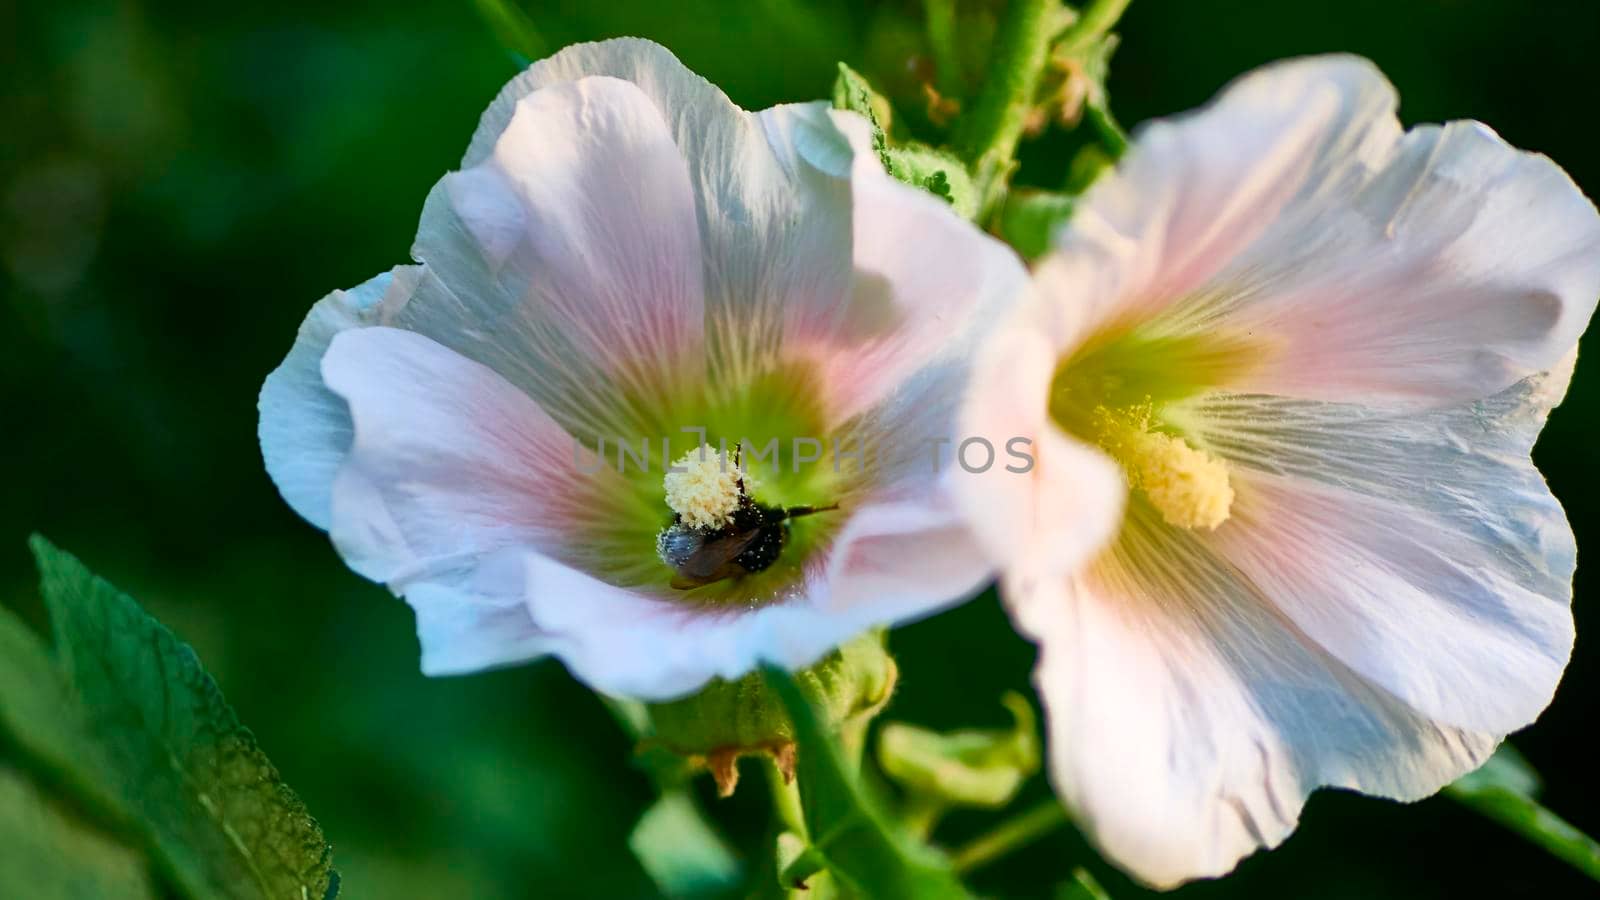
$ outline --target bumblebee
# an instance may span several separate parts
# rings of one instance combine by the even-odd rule
[[[739,493],[737,506],[725,524],[712,528],[687,525],[681,515],[675,515],[673,523],[660,533],[657,540],[658,555],[675,572],[670,584],[677,590],[688,590],[766,570],[778,560],[788,540],[790,520],[837,509],[839,505],[775,507],[758,503],[748,494],[742,474],[737,483]]]

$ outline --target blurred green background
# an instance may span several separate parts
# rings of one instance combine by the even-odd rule
[[[470,678],[423,680],[407,607],[344,569],[321,534],[292,515],[263,472],[255,439],[255,394],[313,300],[404,261],[427,188],[457,162],[482,108],[516,68],[472,3],[67,2],[0,5],[0,467],[0,597],[40,621],[25,535],[39,529],[133,594],[195,646],[245,721],[325,826],[349,897],[651,896],[652,890],[624,843],[650,789],[628,763],[629,745],[597,701],[552,662]],[[1276,57],[1340,49],[1370,55],[1400,87],[1407,122],[1478,117],[1517,145],[1551,154],[1592,194],[1600,188],[1600,131],[1593,110],[1600,4],[1480,0],[1333,0],[1206,2],[1135,0],[1109,80],[1113,106],[1125,124],[1198,105],[1234,74]],[[544,52],[580,40],[633,33],[658,40],[748,108],[827,95],[839,58],[906,98],[920,73],[918,3],[569,1],[523,5]],[[1232,879],[1184,888],[1179,897],[1324,897],[1581,896],[1593,891],[1576,873],[1446,799],[1405,806],[1331,792],[1317,795],[1285,848],[1246,861]],[[1033,656],[989,594],[959,610],[893,633],[904,680],[888,715],[939,727],[1007,722],[996,700],[1005,688],[1025,688]],[[1546,803],[1591,834],[1600,830],[1590,687],[1600,683],[1600,568],[1578,572],[1576,656],[1552,708],[1516,742],[1547,779]],[[1590,354],[1535,454],[1586,548],[1600,545],[1594,418],[1600,411],[1600,354]],[[1143,895],[1101,863],[1074,833],[1063,832],[978,877],[979,889],[1008,896],[1044,898],[1075,864],[1087,863],[1117,898]],[[762,835],[765,795],[752,789],[711,807],[748,845]],[[1064,173],[1066,140],[1053,137],[1025,149],[1028,179],[1054,182]],[[993,820],[957,816],[941,834],[958,840]]]

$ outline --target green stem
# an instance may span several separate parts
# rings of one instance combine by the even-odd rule
[[[1464,790],[1456,784],[1445,787],[1445,792],[1459,802],[1516,833],[1595,879],[1600,880],[1600,844],[1529,797],[1505,788],[1493,788],[1481,790]]]
[[[935,65],[937,86],[940,91],[949,94],[959,91],[961,84],[961,74],[955,36],[956,22],[956,0],[923,0],[925,27],[928,41]]]
[[[926,841],[931,835],[946,811],[946,806],[941,802],[930,797],[914,795],[909,798],[901,810],[899,818],[904,828],[919,841]]]
[[[980,867],[1030,843],[1067,823],[1068,818],[1065,810],[1056,799],[1050,798],[1031,809],[1008,820],[955,851],[951,858],[954,871],[963,874]]]
[[[1109,110],[1105,106],[1090,104],[1085,110],[1085,118],[1094,130],[1100,142],[1113,161],[1121,158],[1128,148],[1128,138],[1126,133],[1116,121]]]
[[[771,756],[763,754],[761,758],[764,771],[771,791],[774,812],[783,830],[789,831],[805,840],[809,840],[799,788],[797,779],[787,782]]]
[[[980,223],[998,206],[1014,164],[1014,155],[1036,98],[1052,39],[1052,28],[1060,8],[1059,0],[1009,0],[1000,23],[989,64],[989,74],[970,114],[962,119],[954,144],[964,160],[972,167],[980,199]]]
[[[1058,46],[1069,50],[1101,36],[1114,27],[1132,0],[1094,0],[1082,9],[1078,17],[1068,29],[1063,33]]]

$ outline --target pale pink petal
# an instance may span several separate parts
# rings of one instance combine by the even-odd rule
[[[1074,212],[1070,226],[1058,237],[1058,249],[1068,254],[1085,254],[1119,272],[1119,289],[1095,297],[1096,317],[1105,322],[1141,319],[1202,291],[1205,284],[1261,236],[1269,232],[1280,214],[1294,202],[1318,202],[1355,179],[1364,162],[1399,138],[1394,91],[1370,62],[1354,57],[1324,57],[1269,65],[1237,80],[1201,111],[1143,125],[1128,156],[1114,173],[1099,179]]]
[[[1419,414],[1265,397],[1233,396],[1209,398],[1195,407],[1198,435],[1233,464],[1237,496],[1231,519],[1202,540],[1248,579],[1300,630],[1352,669],[1434,720],[1466,728],[1506,734],[1531,722],[1549,704],[1574,642],[1570,600],[1577,547],[1563,512],[1528,457],[1535,437],[1571,375],[1568,370],[1530,378],[1483,402]]]
[[[1270,65],[1238,80],[1205,110],[1146,128],[1124,166],[1091,189],[1059,243],[1061,251],[1115,271],[1116,288],[1094,301],[1096,327],[1136,324],[1155,334],[1214,334],[1255,344],[1262,361],[1231,386],[1236,390],[1345,401],[1428,403],[1484,397],[1559,361],[1581,334],[1600,294],[1600,216],[1567,176],[1547,158],[1512,149],[1484,126],[1466,121],[1402,133],[1393,113],[1393,91],[1369,62],[1331,56]],[[1038,281],[1047,294],[1071,297],[1075,286],[1046,262]]]
[[[831,112],[819,103],[778,106],[758,114],[745,113],[657,45],[631,38],[573,46],[535,65],[507,87],[486,114],[465,160],[470,167],[490,158],[490,150],[511,124],[518,99],[563,82],[602,74],[635,83],[660,112],[689,165],[705,259],[705,337],[708,378],[719,383],[741,383],[798,354],[823,360],[831,420],[843,421],[881,400],[894,383],[934,351],[952,352],[940,341],[1008,298],[1022,270],[1011,252],[953,215],[944,202],[890,179],[883,171],[858,116]]]
[[[784,311],[800,304],[829,303],[848,292],[851,275],[849,170],[837,170],[802,157],[784,124],[737,108],[720,90],[688,70],[666,49],[648,41],[624,38],[572,46],[533,66],[505,87],[484,116],[463,163],[470,167],[487,158],[521,98],[548,86],[596,75],[623,79],[637,86],[660,112],[689,166],[704,261],[706,359],[712,379],[735,384],[777,361],[781,349]]]
[[[349,449],[353,430],[347,404],[324,385],[320,361],[333,337],[342,330],[379,324],[410,298],[418,277],[419,267],[406,266],[378,276],[349,291],[336,291],[319,301],[307,315],[285,360],[267,378],[260,393],[258,434],[267,470],[290,507],[317,527],[327,529],[330,518],[330,497],[333,480]]]
[[[814,606],[852,618],[865,613],[870,624],[896,624],[936,612],[975,596],[993,578],[994,564],[981,550],[968,524],[944,495],[936,491],[915,498],[875,503],[854,512],[829,549],[822,579],[811,586]]]
[[[1306,638],[1228,564],[1184,532],[1168,529],[1150,509],[1135,509],[1115,550],[1078,579],[1043,580],[1007,594],[1020,625],[1042,645],[1036,680],[1047,711],[1051,779],[1083,829],[1108,857],[1145,883],[1166,889],[1189,879],[1226,874],[1245,854],[1279,843],[1293,830],[1307,796],[1318,786],[1335,786],[1405,800],[1421,798],[1482,763],[1499,738],[1430,721],[1355,675]]]
[[[557,420],[588,435],[627,436],[654,433],[662,426],[652,418],[667,405],[656,400],[703,378],[703,256],[688,165],[661,113],[638,87],[614,78],[592,77],[544,88],[521,99],[490,154],[470,169],[446,177],[433,191],[425,207],[414,253],[448,289],[441,295],[420,295],[394,323],[429,335],[489,367],[529,393]]]
[[[1477,122],[1414,129],[1339,203],[1302,204],[1287,209],[1272,231],[1217,276],[1213,289],[1221,300],[1205,317],[1277,342],[1264,366],[1234,387],[1240,390],[1324,399],[1438,402],[1486,397],[1537,371],[1553,367],[1576,343],[1600,298],[1600,215],[1561,169],[1544,156],[1519,152]]]
[[[1014,252],[953,213],[947,202],[888,177],[872,147],[865,120],[853,114],[808,107],[778,107],[761,114],[770,131],[782,128],[802,161],[823,170],[850,175],[850,220],[833,225],[852,234],[853,260],[848,289],[831,296],[813,295],[787,305],[783,315],[783,353],[812,357],[821,366],[830,414],[841,421],[882,401],[908,374],[946,358],[966,356],[975,342],[1026,290],[1026,272]]]
[[[421,671],[430,676],[466,674],[531,660],[549,653],[556,642],[536,626],[523,598],[526,591],[525,549],[508,548],[482,556],[471,570],[406,586],[404,598],[414,611],[421,652]]]
[[[1030,303],[981,348],[961,419],[960,440],[982,439],[997,450],[994,466],[975,473],[957,464],[945,478],[988,553],[1017,578],[1070,572],[1091,559],[1114,537],[1121,522],[1127,486],[1119,467],[1102,453],[1066,435],[1047,418],[1048,393],[1057,357],[1048,326],[1038,321],[1046,308]]]
[[[348,564],[363,575],[403,591],[407,584],[471,571],[485,555],[505,547],[561,548],[566,530],[583,519],[584,500],[574,488],[572,439],[523,393],[494,372],[421,335],[390,327],[349,330],[335,337],[321,364],[328,387],[349,403],[355,438],[333,487],[331,537]]]

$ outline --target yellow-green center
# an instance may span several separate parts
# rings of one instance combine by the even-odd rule
[[[637,434],[580,436],[584,515],[564,545],[570,562],[609,583],[685,603],[750,605],[784,599],[802,586],[804,568],[828,542],[845,516],[825,513],[794,520],[780,559],[767,569],[685,591],[671,586],[674,572],[657,554],[657,536],[678,517],[695,527],[714,528],[726,523],[738,501],[737,470],[729,459],[739,447],[747,491],[755,501],[771,507],[818,506],[838,502],[845,510],[873,474],[863,464],[848,459],[836,468],[831,451],[835,437],[819,399],[823,394],[815,367],[789,362],[736,385],[706,381],[673,388],[658,384],[651,396],[624,398],[628,408],[639,410]],[[593,455],[603,437],[604,460]],[[620,457],[616,438],[627,441]]]
[[[1224,336],[1168,336],[1130,329],[1107,332],[1059,361],[1052,383],[1049,410],[1054,421],[1077,438],[1096,445],[1118,462],[1136,495],[1156,510],[1169,525],[1186,529],[1214,529],[1228,519],[1235,496],[1228,463],[1186,434],[1170,412],[1181,402],[1236,380],[1262,358],[1261,346],[1249,340]]]

